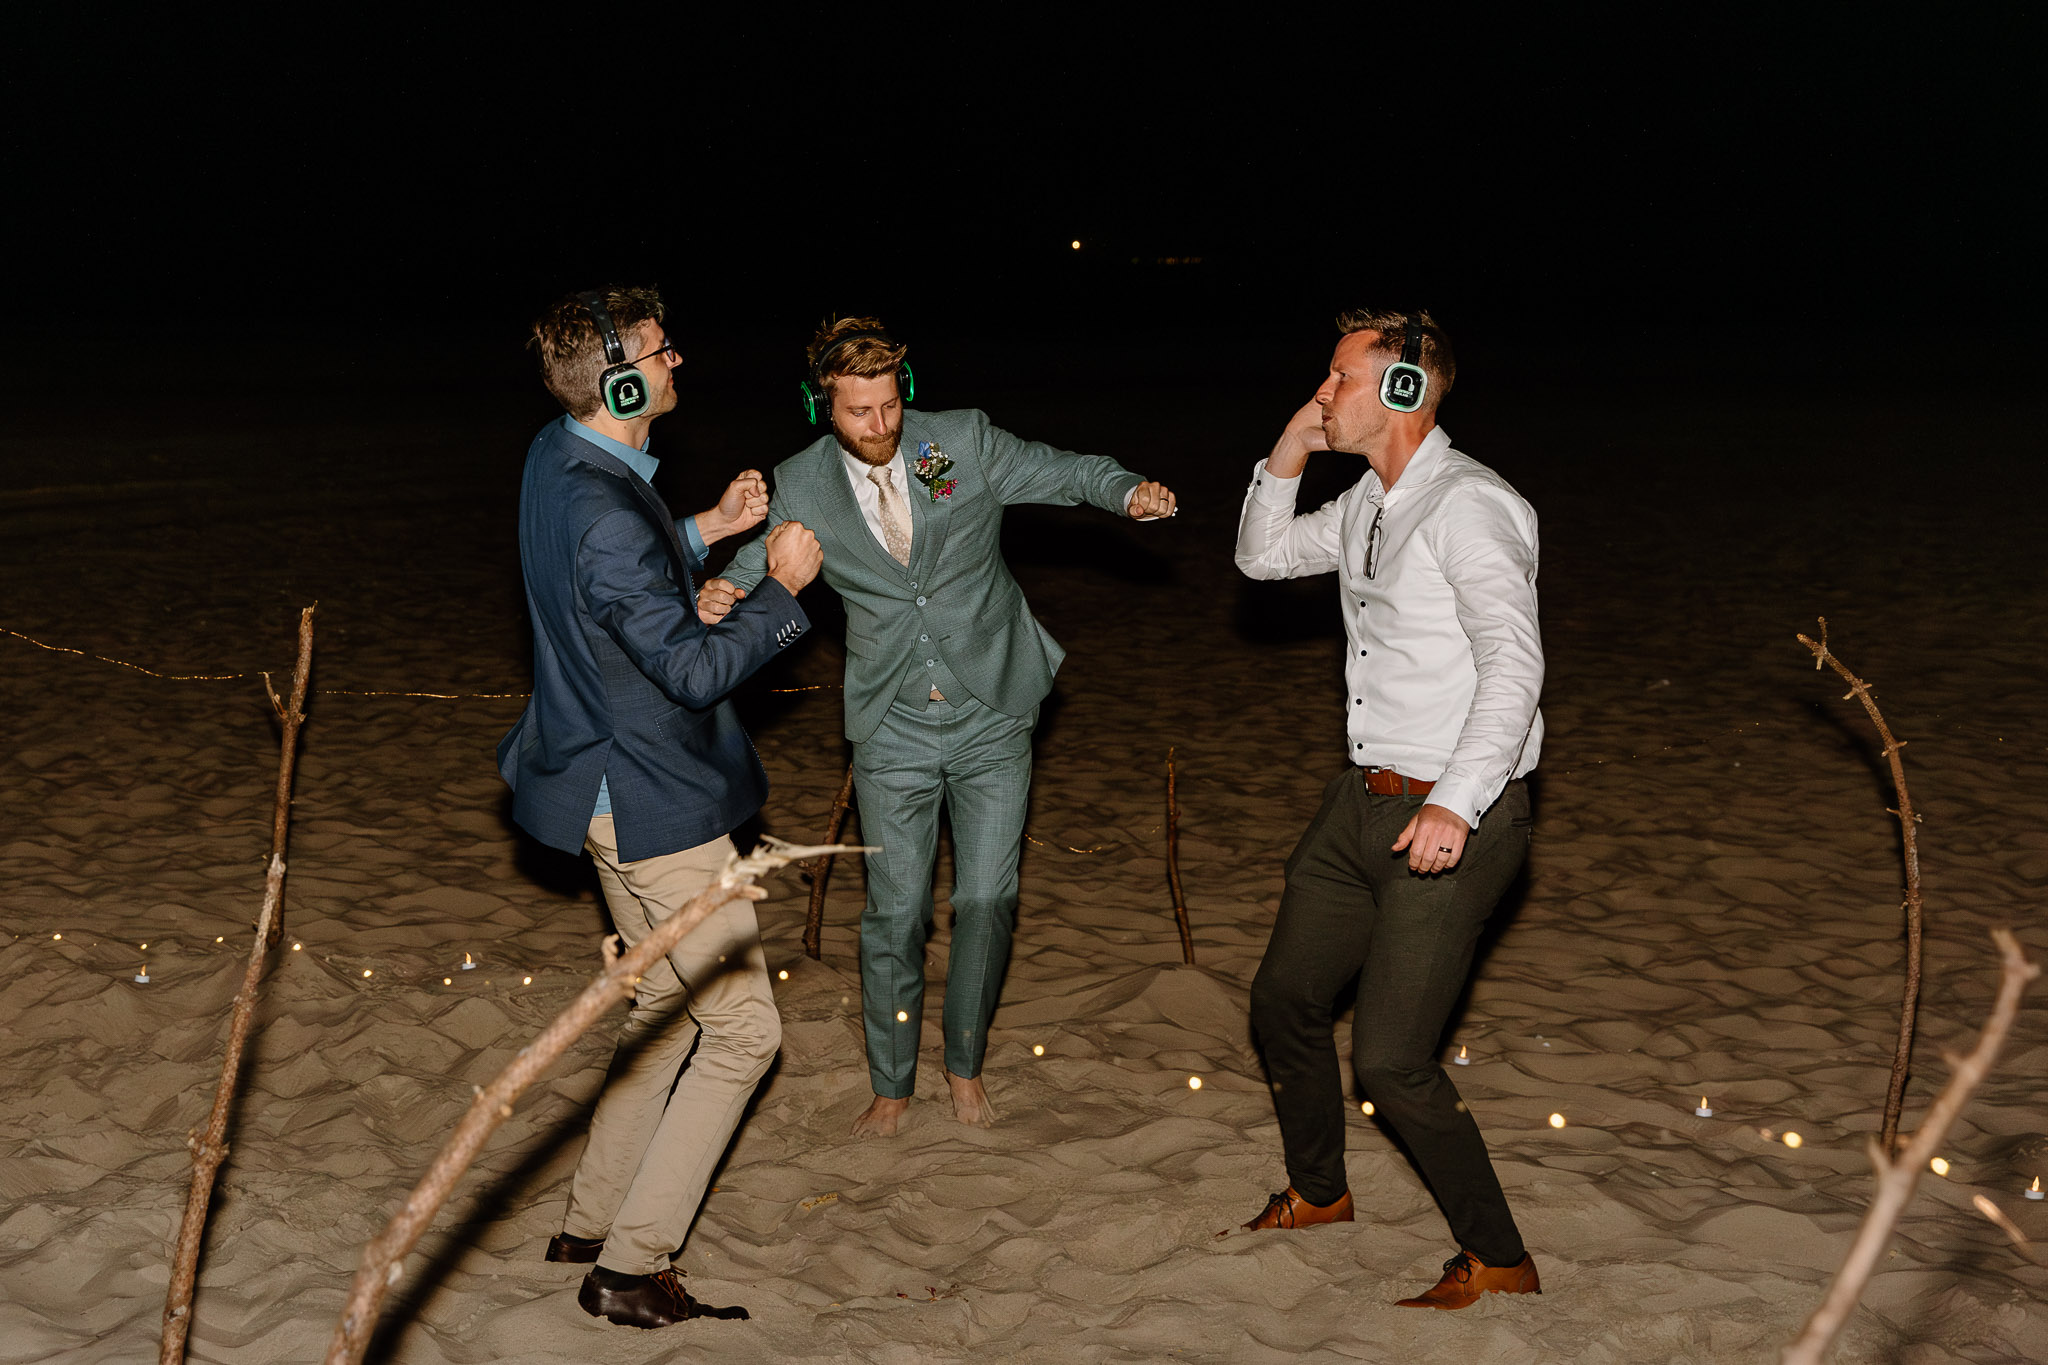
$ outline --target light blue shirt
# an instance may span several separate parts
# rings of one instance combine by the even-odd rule
[[[584,440],[617,457],[650,487],[660,462],[648,453],[646,444],[636,449],[601,433],[565,414],[561,420],[562,427],[569,434]],[[701,562],[708,551],[693,517],[686,517],[677,523],[693,555]],[[602,778],[593,811],[593,818],[612,815],[607,780]]]

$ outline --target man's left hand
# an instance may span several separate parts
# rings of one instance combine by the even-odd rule
[[[1472,827],[1456,814],[1441,806],[1426,803],[1409,822],[1391,847],[1392,852],[1408,851],[1410,871],[1421,876],[1452,870],[1459,861]]]
[[[1127,515],[1136,520],[1150,520],[1174,516],[1177,505],[1173,493],[1162,484],[1151,480],[1138,485],[1127,502]]]
[[[700,587],[697,594],[697,604],[700,620],[707,625],[715,625],[729,613],[736,602],[746,596],[745,590],[723,578],[711,578]]]

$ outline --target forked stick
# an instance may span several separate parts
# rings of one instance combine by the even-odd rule
[[[1178,859],[1178,836],[1179,810],[1176,785],[1175,748],[1170,746],[1167,769],[1167,797],[1168,809],[1166,861],[1178,930],[1185,964],[1192,966],[1195,962],[1189,918],[1180,877]]]
[[[1899,1028],[1879,1139],[1886,1154],[1895,1153],[1912,1048],[1922,976],[1923,912],[1917,851],[1917,815],[1913,812],[1899,751],[1905,744],[1892,736],[1866,682],[1853,674],[1828,648],[1825,617],[1821,617],[1821,640],[1817,642],[1802,633],[1796,637],[1815,654],[1817,670],[1826,663],[1851,685],[1844,699],[1859,698],[1879,732],[1898,796],[1899,807],[1891,811],[1901,822],[1906,885],[1907,956]]]
[[[2012,932],[2001,927],[1992,931],[2003,961],[1997,999],[1976,1045],[1968,1055],[1952,1060],[1953,1073],[1904,1150],[1894,1158],[1874,1139],[1869,1154],[1878,1180],[1871,1206],[1846,1258],[1823,1301],[1781,1356],[1782,1365],[1819,1365],[1856,1304],[1921,1177],[1971,1093],[1984,1080],[2013,1023],[2026,986],[2041,973],[2039,967],[2025,958]]]
[[[163,1318],[159,1365],[180,1365],[184,1358],[199,1257],[215,1178],[228,1150],[226,1132],[268,949],[278,941],[286,865],[284,860],[297,741],[311,668],[314,605],[302,609],[298,638],[298,653],[289,703],[280,701],[265,674],[265,687],[282,724],[281,749],[275,795],[272,843],[261,910],[243,983],[233,1002],[227,1046],[215,1099],[205,1131],[187,1136],[195,1166],[176,1245]]]
[[[327,1365],[353,1365],[362,1358],[387,1290],[402,1277],[402,1263],[492,1133],[512,1112],[512,1102],[576,1039],[613,1006],[632,995],[637,979],[716,909],[735,898],[759,899],[766,893],[753,884],[761,875],[790,863],[830,854],[871,851],[861,846],[795,846],[768,838],[748,857],[732,856],[721,876],[625,954],[619,955],[608,937],[602,946],[606,969],[485,1087],[477,1088],[469,1108],[427,1172],[383,1230],[366,1245],[347,1300],[324,1359]]]
[[[813,960],[821,960],[822,921],[827,885],[834,861],[834,855],[826,853],[813,860],[810,866],[811,887],[805,929],[802,941],[804,952]],[[835,844],[852,797],[854,781],[854,768],[850,764],[845,779],[832,807],[824,839],[826,845]]]

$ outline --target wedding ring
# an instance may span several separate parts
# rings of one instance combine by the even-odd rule
[[[1455,850],[1448,846],[1439,846],[1439,851],[1445,853],[1451,853]]]

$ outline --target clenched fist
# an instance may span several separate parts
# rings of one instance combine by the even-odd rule
[[[767,572],[794,595],[817,576],[822,567],[822,551],[815,534],[799,522],[785,521],[771,529],[766,540]]]

